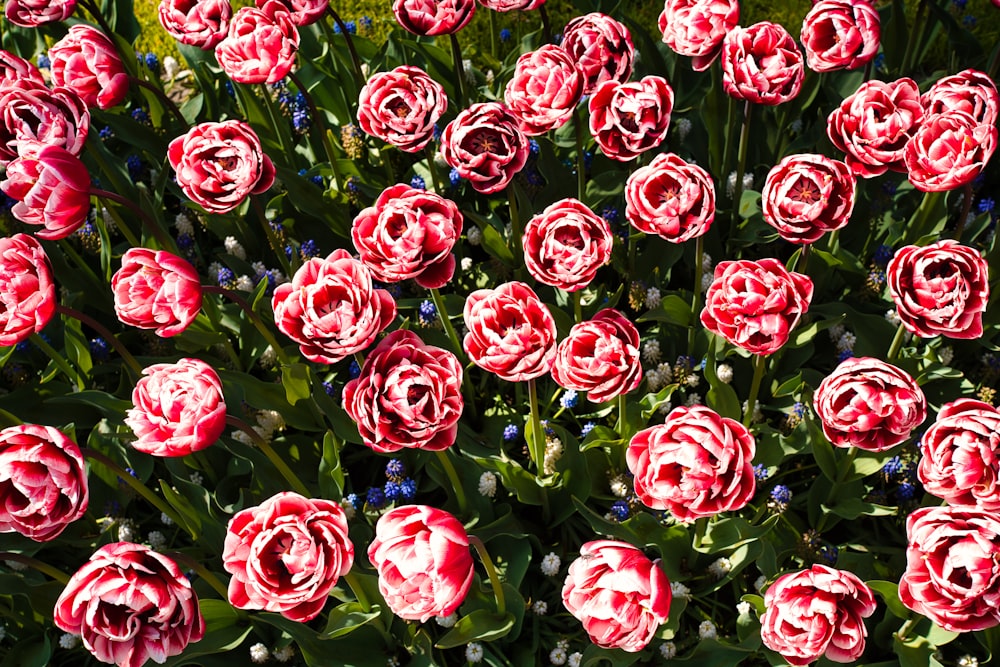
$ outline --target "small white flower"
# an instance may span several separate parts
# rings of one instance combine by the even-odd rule
[[[664,385],[668,384],[672,381],[673,377],[673,372],[671,364],[665,362],[658,364],[657,369],[662,379]]]
[[[754,582],[754,587],[756,591],[761,592],[764,587],[765,587],[767,583],[767,579],[764,575],[760,575]]]
[[[733,380],[733,370],[731,366],[727,364],[720,364],[716,370],[716,375],[721,382],[728,384]]]
[[[843,352],[853,350],[854,346],[856,343],[856,336],[851,332],[844,332],[836,344],[838,351]]]
[[[548,610],[547,603],[543,600],[538,600],[533,603],[531,608],[532,612],[537,615],[542,616],[546,615]]]
[[[754,176],[751,172],[746,172],[743,177],[743,186],[744,190],[749,190],[753,188],[754,184]]]
[[[436,616],[435,620],[438,625],[445,628],[451,628],[457,623],[458,617],[457,613],[453,613],[446,616]]]
[[[387,658],[386,667],[399,667],[400,664],[398,659],[394,656]]]
[[[679,599],[690,600],[691,596],[690,589],[682,583],[678,582],[673,582],[670,584],[672,596]]]
[[[736,609],[740,616],[749,615],[751,610],[751,606],[749,602],[745,601],[737,602]]]
[[[648,311],[658,308],[661,303],[661,294],[659,289],[655,287],[651,287],[647,289],[645,297],[645,305]]]
[[[713,274],[707,272],[702,275],[701,282],[701,292],[707,292],[711,286],[713,282]]]
[[[128,520],[124,520],[119,524],[118,531],[118,535],[119,541],[126,542],[134,542],[136,537],[136,529],[134,524]]]
[[[64,649],[74,649],[80,642],[80,636],[68,632],[61,635],[59,639],[59,646]],[[4,627],[3,633],[5,636],[6,630]]]
[[[194,227],[189,217],[185,213],[181,212],[175,218],[174,225],[179,235],[180,234],[192,236],[194,235]]]
[[[702,255],[702,267],[704,272],[710,273],[712,272],[713,264],[712,257],[705,251]]]
[[[736,181],[736,171],[734,170],[728,175],[726,182],[726,189],[727,197],[731,198],[735,195]]]
[[[710,620],[705,620],[699,625],[698,632],[700,639],[705,640],[717,638],[718,634],[716,625]]]
[[[253,292],[255,288],[255,285],[252,279],[247,275],[244,274],[237,277],[236,288],[238,291],[249,292]]]
[[[568,657],[566,650],[562,646],[558,646],[550,652],[549,656],[550,664],[560,666],[566,664]]]
[[[803,126],[803,122],[801,118],[793,120],[789,127],[790,131],[795,134],[801,133]]]
[[[215,282],[217,277],[220,270],[224,268],[222,264],[218,262],[212,262],[208,268],[208,273],[213,283]]]
[[[649,392],[656,392],[663,387],[662,375],[655,369],[651,369],[645,372],[645,378]]]
[[[227,253],[240,259],[245,260],[246,258],[246,253],[244,248],[236,238],[232,236],[227,236],[224,241],[224,246]]]
[[[260,361],[261,366],[267,368],[273,367],[277,362],[277,356],[275,351],[272,346],[268,345],[261,354]]]
[[[471,59],[462,59],[462,67],[464,76],[467,82],[471,84],[475,84],[476,80],[475,73],[472,67],[472,63]]]
[[[493,472],[487,471],[481,474],[478,485],[478,490],[481,496],[492,498],[495,496],[497,488],[497,477]]]
[[[660,415],[665,416],[673,410],[673,405],[671,401],[664,401],[657,407],[657,411]]]
[[[27,565],[19,561],[11,560],[6,560],[5,565],[10,569],[16,571],[23,571],[27,569]]]
[[[828,331],[831,341],[835,343],[839,340],[846,330],[843,324],[837,324],[832,326]]]
[[[540,568],[543,574],[547,576],[556,576],[560,570],[561,564],[561,560],[559,556],[553,552],[551,552],[542,558]]]
[[[655,339],[651,339],[644,342],[642,346],[641,357],[646,364],[659,363],[661,356],[660,342]]]
[[[693,392],[687,396],[685,402],[685,406],[690,407],[702,404],[702,397],[697,393]]]
[[[465,655],[468,662],[473,663],[479,663],[483,658],[484,652],[481,644],[474,642],[466,645]]]
[[[152,549],[159,550],[166,545],[166,539],[162,532],[158,531],[151,531],[147,536],[147,541]]]
[[[262,410],[257,414],[256,419],[259,425],[268,432],[280,431],[284,429],[286,425],[284,419],[277,411],[271,410]]]
[[[566,665],[569,667],[580,667],[582,660],[582,653],[578,652],[574,652],[568,656]]]
[[[974,656],[966,654],[960,657],[957,663],[959,667],[979,667],[978,659]]]
[[[681,118],[676,120],[675,125],[677,132],[679,141],[683,142],[686,138],[691,130],[692,124],[690,120],[686,118]]]
[[[254,271],[256,276],[262,276],[267,273],[267,267],[263,262],[259,261],[251,262],[251,267]]]
[[[340,504],[344,512],[345,516],[348,521],[352,520],[356,516],[356,511],[352,503],[345,498],[340,501]]]
[[[250,647],[250,657],[252,662],[259,664],[266,662],[270,658],[270,653],[267,647],[262,643],[258,642]]]
[[[946,366],[950,365],[953,359],[954,355],[954,349],[950,346],[943,346],[938,352],[939,359],[942,364]]]
[[[230,438],[235,441],[239,442],[249,447],[255,447],[255,444],[251,437],[248,434],[241,430],[235,430],[230,433]]]
[[[659,646],[659,651],[662,658],[666,660],[670,660],[674,658],[677,654],[677,650],[676,646],[673,641],[669,641]]]
[[[197,485],[201,485],[203,481],[203,476],[196,471],[189,474],[189,479],[193,484]]]
[[[753,422],[757,422],[762,421],[764,417],[760,407],[760,401],[755,401],[753,414],[752,419]],[[748,401],[743,401],[741,408],[743,413],[745,414],[748,408]]]
[[[163,77],[165,80],[172,81],[177,77],[180,71],[180,67],[178,61],[172,56],[166,56],[163,60],[162,64],[163,66]]]
[[[476,226],[471,226],[466,234],[469,245],[478,246],[481,244],[483,237],[481,230]]]
[[[901,322],[898,312],[894,308],[886,311],[884,316],[887,321],[898,327]]]
[[[697,373],[693,372],[684,379],[686,383],[690,388],[695,388],[699,385],[701,378]]]
[[[732,567],[731,561],[728,558],[720,557],[709,566],[708,569],[709,573],[717,579],[721,579],[731,571]]]
[[[462,272],[467,272],[471,270],[473,266],[473,262],[472,258],[468,257],[463,257],[460,264]]]
[[[272,653],[275,660],[282,663],[289,662],[294,657],[295,653],[294,648],[290,645],[279,649],[275,649]]]
[[[625,498],[629,492],[629,485],[627,479],[624,475],[618,475],[610,481],[610,489],[613,495],[619,498]]]
[[[569,640],[565,637],[558,640],[556,646],[565,650],[568,650],[569,646]]]

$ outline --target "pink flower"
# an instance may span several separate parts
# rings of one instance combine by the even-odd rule
[[[224,213],[234,210],[251,194],[259,194],[268,190],[274,182],[275,170],[269,157],[264,154],[258,137],[249,125],[239,119],[221,122],[207,122],[194,126],[185,134],[172,140],[168,147],[167,157],[176,174],[178,183],[186,195],[210,213]]]
[[[693,57],[693,70],[700,71],[707,69],[720,53],[724,36],[736,27],[739,21],[739,5],[737,0],[666,0],[664,8],[659,16],[658,25],[662,35],[662,41],[680,55]]]
[[[124,667],[140,667],[150,659],[161,664],[167,657],[181,654],[189,643],[200,641],[206,626],[199,609],[197,596],[190,582],[174,561],[141,544],[118,542],[104,545],[72,576],[55,605],[54,622],[61,630],[81,636],[84,646],[100,661]]]
[[[517,119],[500,103],[476,103],[459,113],[445,128],[441,136],[441,154],[445,161],[458,172],[460,176],[469,180],[473,188],[482,194],[492,194],[504,189],[526,162],[529,150],[528,139],[519,128]]]
[[[226,37],[215,46],[215,55],[223,70],[233,81],[247,84],[274,83],[284,78],[292,69],[299,44],[299,33],[291,15],[279,0],[270,0],[261,7],[243,7],[238,10],[230,23]]]
[[[746,28],[736,28],[727,33],[723,41],[722,56],[723,86],[727,94],[737,99],[764,105],[776,105],[789,101],[798,95],[804,78],[803,57],[794,40],[781,25],[763,21]]]
[[[528,136],[540,135],[564,125],[571,117],[582,96],[584,80],[583,75],[567,52],[559,46],[547,44],[534,51],[523,54],[518,58],[513,77],[506,86],[504,100],[510,111],[518,120],[520,129]]]
[[[899,250],[889,263],[886,271],[889,291],[904,326],[912,333],[924,338],[942,335],[957,339],[975,339],[983,335],[982,316],[987,307],[990,292],[988,264],[979,251],[952,240],[943,240],[925,247],[907,246]]]
[[[154,456],[168,457],[185,456],[209,447],[220,438],[225,428],[226,410],[220,377],[211,366],[198,359],[182,358],[175,364],[156,364],[145,368],[132,393],[133,408],[129,409],[124,420],[138,438],[131,443],[135,449]]]
[[[674,153],[659,154],[647,165],[636,169],[628,178],[625,188],[626,217],[635,228],[647,234],[656,235],[671,243],[680,243],[699,236],[708,231],[715,217],[716,194],[712,178],[703,168],[685,161]]]
[[[712,332],[723,337],[729,342],[755,354],[770,354],[781,348],[787,341],[792,331],[808,308],[813,292],[813,281],[805,275],[787,271],[778,260],[766,258],[757,262],[746,260],[720,262],[715,268],[714,279],[707,292],[705,306],[700,315],[701,323]]]
[[[516,10],[525,11],[529,11],[537,9],[545,4],[546,0],[479,0],[480,4],[489,9],[499,12],[507,12]]]
[[[605,14],[594,12],[573,19],[565,26],[561,47],[568,52],[584,76],[584,85],[583,94],[587,95],[591,93],[604,81],[626,82],[631,76],[635,54],[630,32],[626,26]]]
[[[765,221],[777,230],[783,239],[801,245],[814,243],[828,232],[843,228],[849,222],[854,206],[856,194],[856,179],[846,163],[830,159],[820,154],[797,154],[786,157],[768,173],[762,193],[762,210]]]
[[[952,111],[927,117],[905,146],[903,158],[910,182],[919,190],[926,192],[941,192],[958,188],[972,181],[982,173],[997,147],[998,130],[994,124],[981,123],[968,113],[961,111]]]
[[[348,382],[343,393],[344,409],[357,425],[365,445],[380,453],[392,453],[404,448],[415,448],[430,451],[441,451],[451,446],[455,441],[464,403],[461,391],[463,368],[455,355],[449,351],[425,344],[413,331],[398,330],[387,335],[367,357],[358,377]]]
[[[403,183],[387,188],[378,198],[373,206],[363,209],[354,220],[351,232],[352,239],[362,261],[371,271],[375,279],[388,283],[414,278],[419,286],[438,289],[451,281],[456,262],[452,250],[462,230],[463,218],[455,203],[433,192],[413,188]]]
[[[166,251],[156,251],[144,248],[129,248],[122,257],[122,266],[112,278],[111,284],[116,315],[125,324],[143,329],[155,329],[158,336],[165,337],[173,336],[185,330],[196,319],[202,304],[202,290],[197,272],[189,262]]]
[[[808,66],[816,72],[826,72],[843,69],[855,69],[865,65],[877,54],[880,42],[880,17],[871,0],[821,0],[814,4],[802,22],[801,39]]]
[[[16,158],[33,154],[46,145],[60,146],[75,156],[81,153],[89,130],[90,116],[88,108],[74,92],[66,88],[51,90],[43,84],[28,80],[19,80],[14,83],[0,84],[0,165],[5,165]]]
[[[642,430],[631,439],[626,454],[628,468],[634,475],[634,487],[639,500],[650,508],[669,511],[678,521],[686,522],[744,508],[755,493],[756,487],[752,460],[756,452],[755,441],[748,429],[735,420],[723,417],[707,407],[696,405],[691,407],[677,407],[668,414],[664,423]]]
[[[46,82],[39,69],[32,63],[8,51],[0,49],[0,85],[4,85],[21,80],[29,80],[44,85]]]
[[[926,417],[927,403],[922,390],[908,373],[878,359],[865,357],[847,359],[822,381],[815,393],[814,406],[828,440],[836,446],[845,448],[853,446],[867,451],[881,452],[900,444],[909,438],[913,430],[921,425]]]
[[[524,260],[529,273],[537,280],[545,284],[568,291],[577,291],[589,285],[599,269],[610,261],[614,237],[606,220],[598,216],[579,200],[568,198],[554,203],[530,219],[525,226],[523,238]]]
[[[899,598],[905,606],[952,632],[970,632],[994,627],[1000,624],[1000,518],[996,513],[973,507],[923,507],[910,512],[906,522],[908,543],[906,569],[899,583]]]
[[[278,0],[283,7],[289,12],[295,25],[300,27],[312,24],[320,20],[326,11],[329,4],[329,0]],[[269,0],[256,0],[255,4],[257,8],[263,8]]]
[[[375,527],[375,536],[368,549],[368,557],[378,572],[379,589],[393,613],[406,620],[426,621],[433,616],[449,616],[462,604],[472,583],[474,571],[468,536],[462,524],[448,512],[425,505],[404,505],[390,510],[380,517]]]
[[[116,106],[125,100],[129,87],[128,75],[111,39],[99,30],[86,24],[77,24],[70,27],[68,34],[51,47],[49,53],[53,85],[72,89],[89,107],[96,106],[104,110]]]
[[[403,150],[412,153],[422,150],[433,138],[435,124],[447,110],[448,102],[444,89],[423,70],[413,66],[400,66],[388,72],[373,74],[359,93],[358,122],[363,131]]]
[[[346,250],[338,249],[324,259],[314,258],[304,263],[295,274],[291,282],[279,285],[275,290],[272,300],[276,326],[286,335],[299,344],[301,353],[308,359],[318,363],[333,364],[368,347],[380,332],[390,325],[396,316],[396,303],[386,290],[373,288],[371,271],[359,261],[352,258]]]
[[[639,346],[639,335],[635,326],[619,311],[609,308],[601,309],[591,320],[575,324],[565,339],[559,343],[552,371],[553,378],[561,387],[578,391],[586,391],[588,400],[594,403],[603,403],[635,389],[642,380]]]
[[[951,506],[973,505],[990,512],[1000,512],[1000,412],[991,404],[976,400],[963,398],[943,405],[935,422],[921,438],[921,456],[917,470],[920,481],[928,493],[943,499]]]
[[[606,156],[618,161],[627,161],[646,151],[656,147],[665,139],[674,102],[674,92],[665,79],[657,76],[647,76],[637,82],[620,84],[613,81],[607,81],[597,86],[588,102],[590,117],[589,125],[591,133]]]
[[[214,50],[217,44],[226,37],[233,11],[229,0],[160,0],[158,8],[158,17],[161,25],[169,34],[181,43],[205,50]]]
[[[0,346],[7,347],[15,345],[27,339],[33,333],[41,332],[54,315],[56,303],[56,291],[50,262],[43,248],[33,237],[20,233],[8,237],[0,237]]]
[[[969,114],[976,120],[976,124],[995,125],[1000,105],[1000,99],[996,85],[988,75],[978,70],[967,69],[957,74],[940,79],[925,93],[920,97],[926,116],[932,116],[951,111],[960,111]]]
[[[292,492],[281,492],[257,506],[238,511],[228,523],[222,557],[225,570],[233,575],[229,582],[228,601],[236,608],[276,612],[289,619],[298,622],[309,622],[321,612],[338,580],[350,571],[354,560],[354,547],[348,534],[348,521],[340,503],[322,499],[309,499]]]
[[[48,23],[64,21],[72,15],[76,7],[77,0],[7,0],[4,8],[5,16],[10,23],[21,27],[32,28]]]
[[[851,572],[816,564],[809,569],[782,575],[765,592],[766,611],[761,619],[761,637],[765,646],[778,653],[792,665],[806,665],[824,656],[835,662],[852,663],[860,659],[864,651],[867,632],[863,619],[872,615],[877,607],[873,592],[861,579]]]
[[[424,36],[434,36],[457,33],[471,20],[476,8],[476,0],[393,0],[392,11],[397,21],[403,28],[412,33]]]
[[[847,98],[828,117],[827,133],[834,146],[847,154],[845,160],[857,177],[870,178],[883,174],[888,170],[904,171],[903,158],[905,146],[925,117],[918,86],[912,79],[903,78],[889,83],[874,80],[863,83],[856,92]]]
[[[17,158],[7,165],[5,179],[0,184],[0,190],[18,202],[10,209],[15,218],[27,224],[43,226],[45,230],[35,233],[40,239],[53,240],[65,238],[77,230],[86,220],[90,207],[90,176],[81,160],[63,148],[54,145],[44,147],[26,156]]]
[[[549,310],[529,286],[521,282],[507,282],[494,289],[479,289],[467,297],[464,308],[464,320],[469,332],[464,338],[463,346],[470,359],[478,366],[511,382],[523,381],[539,377],[549,372],[555,358],[557,332],[555,322]]]
[[[658,561],[651,561],[637,548],[628,543],[609,540],[595,540],[583,544],[580,549],[580,555],[569,567],[562,591],[562,599],[565,607],[572,615],[583,623],[584,629],[595,644],[603,648],[621,649],[628,652],[639,652],[648,645],[661,625],[667,620],[671,602],[670,584]]]
[[[78,446],[55,427],[33,424],[25,424],[0,430],[0,533],[16,532],[38,542],[50,541],[59,536],[68,525],[84,515],[88,507],[89,491],[85,462]]]

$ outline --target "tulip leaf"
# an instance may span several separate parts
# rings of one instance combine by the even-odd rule
[[[832,445],[826,438],[824,433],[811,417],[807,415],[805,419],[807,423],[813,455],[819,468],[829,480],[834,481],[837,479],[838,466]]]
[[[348,602],[340,605],[332,610],[329,615],[327,625],[320,635],[321,639],[334,639],[348,634],[365,624],[379,617],[381,610],[378,605],[373,605],[369,611],[365,611],[359,602]]]
[[[886,604],[887,609],[894,615],[902,619],[908,619],[912,612],[900,601],[898,593],[898,584],[895,582],[879,580],[873,580],[865,582],[871,589],[882,597]]]
[[[626,667],[636,662],[641,657],[639,653],[625,651],[620,649],[605,649],[591,643],[585,650],[580,663],[581,667],[596,667],[605,665],[609,662],[612,667]]]
[[[704,374],[711,388],[707,393],[706,398],[707,406],[711,408],[724,417],[736,420],[741,420],[741,405],[738,397],[732,386],[721,381],[716,372],[716,362],[714,354],[709,354],[706,359]]]
[[[659,307],[645,313],[637,318],[638,322],[658,321],[685,327],[690,326],[692,321],[692,310],[689,302],[674,293],[663,298]]]
[[[864,501],[860,498],[856,497],[839,497],[833,506],[822,505],[823,509],[843,518],[850,520],[856,519],[860,516],[889,516],[898,513],[898,508],[890,506],[880,505]]]
[[[213,599],[199,599],[199,607],[205,622],[205,632],[203,638],[196,643],[189,645],[183,654],[169,658],[163,664],[167,667],[179,667],[190,664],[203,664],[203,657],[211,654],[224,653],[231,651],[240,645],[253,628],[249,624],[241,622],[240,613],[226,601]]]
[[[198,512],[189,501],[172,488],[165,480],[160,480],[160,487],[163,494],[168,503],[176,510],[180,517],[184,522],[184,528],[191,534],[194,539],[197,539],[201,532],[201,517]]]
[[[701,541],[694,544],[694,549],[700,552],[708,554],[714,554],[726,549],[732,549],[755,541],[769,532],[778,523],[779,515],[773,515],[759,525],[752,524],[745,520],[738,517],[731,517],[709,520]]]
[[[290,405],[295,405],[298,401],[309,398],[311,394],[309,368],[305,364],[299,363],[292,363],[291,365],[282,365],[282,384],[285,389],[286,398]]]
[[[50,664],[52,649],[50,642],[46,635],[28,637],[18,642],[6,653],[4,660],[0,663],[0,667],[45,667]]]
[[[478,609],[458,620],[454,627],[435,644],[436,648],[444,649],[457,647],[476,641],[492,641],[507,635],[513,627],[515,622],[514,616],[509,613],[501,614],[484,609]]]
[[[344,472],[340,462],[340,447],[334,433],[328,431],[324,436],[323,443],[322,457],[319,468],[319,484],[322,497],[327,498],[341,498],[343,493],[344,479]]]

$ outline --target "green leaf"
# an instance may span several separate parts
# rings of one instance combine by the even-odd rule
[[[295,405],[298,401],[309,398],[311,394],[310,387],[310,380],[309,367],[302,363],[292,363],[291,365],[282,365],[282,385],[284,386],[286,397],[290,405]]]
[[[370,611],[365,611],[360,603],[355,601],[342,604],[332,610],[329,615],[327,624],[320,637],[324,639],[334,639],[348,634],[367,623],[379,617],[381,610],[379,605],[373,605]]]
[[[620,649],[605,649],[591,643],[584,651],[581,661],[581,667],[597,667],[610,663],[612,667],[626,667],[636,662],[640,657],[639,653],[631,652],[627,652]]]
[[[675,294],[671,294],[662,299],[659,307],[655,309],[648,311],[637,318],[637,322],[646,322],[653,321],[664,322],[684,327],[690,326],[692,321],[692,313],[690,303]]]
[[[890,516],[897,513],[899,508],[867,502],[856,496],[850,496],[850,497],[838,498],[835,504],[831,507],[823,505],[823,509],[831,512],[838,516],[849,520],[853,520],[860,516]]]
[[[886,604],[887,609],[894,615],[901,619],[907,619],[911,616],[912,612],[900,601],[898,593],[898,584],[895,582],[880,580],[871,580],[865,582],[871,589],[882,597]]]
[[[490,225],[486,224],[481,226],[483,235],[482,244],[486,251],[506,265],[511,265],[515,262],[513,253],[497,230]]]
[[[121,421],[127,411],[133,407],[132,402],[118,398],[105,392],[94,390],[86,390],[61,396],[56,396],[46,399],[46,403],[56,404],[81,403],[97,408],[110,419]]]
[[[475,641],[492,641],[506,636],[513,627],[515,620],[513,615],[509,613],[501,614],[484,609],[478,609],[458,620],[454,627],[434,645],[438,648],[445,649],[463,645]]]
[[[745,520],[738,517],[731,517],[709,520],[704,535],[700,541],[694,545],[694,549],[700,552],[708,554],[714,554],[726,549],[732,549],[757,540],[769,532],[777,523],[779,516],[775,514],[759,525],[754,525]]]
[[[342,497],[344,484],[344,472],[341,466],[340,459],[339,445],[334,434],[328,431],[324,436],[322,455],[319,468],[319,484],[321,496],[325,498],[333,498],[338,499]]]
[[[190,664],[201,664],[200,658],[208,655],[229,652],[240,645],[252,629],[251,625],[241,620],[241,614],[226,601],[214,599],[199,599],[199,607],[205,622],[205,633],[201,640],[188,646],[182,654],[169,658],[163,663],[165,667],[177,667]]]
[[[47,667],[50,663],[52,652],[51,645],[47,636],[42,635],[38,636],[32,636],[18,642],[7,652],[3,662],[0,662],[0,667]]]
[[[807,413],[806,421],[810,437],[810,443],[812,447],[812,452],[817,464],[823,473],[830,481],[837,481],[838,464],[834,453],[832,444],[827,440],[821,429]]]
[[[711,388],[706,395],[706,402],[708,406],[724,417],[741,420],[741,406],[738,396],[733,388],[719,379],[716,372],[716,364],[714,352],[710,352],[706,359],[704,374]]]
[[[185,524],[183,527],[196,539],[201,532],[201,516],[189,501],[172,488],[166,481],[160,479],[160,487],[166,500],[170,506],[176,510]]]

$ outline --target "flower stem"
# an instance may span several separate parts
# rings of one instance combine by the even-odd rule
[[[289,77],[303,97],[306,102],[310,115],[319,131],[322,144],[332,167],[334,165],[337,158],[329,135],[325,116],[321,114],[313,99],[300,79],[294,73],[289,72]]]
[[[278,239],[267,218],[266,212],[258,196],[252,196],[252,204],[261,225],[264,231],[269,244],[287,276],[291,277],[292,273],[290,265]]]
[[[703,271],[704,245],[703,235],[699,235],[696,239],[695,252],[695,277],[691,309],[693,320],[688,333],[688,348],[687,353],[689,357],[693,356],[696,336],[698,328],[694,325],[698,320],[701,295],[701,286]]]
[[[455,33],[450,33],[450,40],[453,62],[454,71],[456,79],[456,97],[457,105],[460,110],[464,109],[466,105],[464,90],[464,70],[461,49],[457,37]]]
[[[450,320],[443,297],[437,288],[430,289],[432,299],[441,322],[451,342],[457,356],[464,366],[468,365],[469,361],[456,331]],[[468,409],[473,420],[477,420],[476,395],[471,384],[471,380],[467,372],[463,372],[462,377],[463,392],[465,399],[465,409]]]
[[[143,368],[120,341],[109,330],[96,320],[85,314],[72,308],[60,304],[56,304],[56,312],[79,321],[88,326],[111,344],[130,368],[135,371],[136,375],[141,375]]]
[[[532,440],[530,444],[529,450],[535,460],[538,477],[544,477],[545,438],[542,429],[539,412],[538,397],[535,377],[528,381],[530,415],[532,430]]]
[[[79,4],[83,6],[93,17],[100,25],[103,30],[111,40],[114,32],[95,3],[91,0],[81,0]]]
[[[582,306],[582,296],[580,290],[577,290],[572,293],[573,301],[575,323],[579,323],[583,321]]]
[[[253,324],[261,334],[267,343],[271,346],[274,351],[276,356],[281,364],[286,365],[290,364],[290,359],[284,351],[273,334],[248,302],[239,295],[231,290],[220,286],[208,285],[202,285],[202,291],[221,295],[231,300],[241,307]]]
[[[740,136],[737,160],[736,180],[734,190],[732,217],[733,231],[739,222],[739,212],[743,189],[743,177],[745,172],[749,140],[749,132],[753,107],[750,101],[746,101],[744,109],[744,116]]]
[[[458,475],[456,468],[450,459],[447,451],[439,450],[435,452],[446,474],[454,489],[455,495],[459,506],[460,514],[464,516],[468,514],[468,504],[463,485]]]
[[[479,537],[473,535],[469,535],[469,541],[477,551],[489,577],[496,600],[498,614],[502,616],[506,614],[505,596],[502,588],[502,584],[495,566],[485,545]]]
[[[443,196],[444,188],[440,179],[440,174],[434,159],[434,151],[430,143],[425,149],[428,170],[431,175],[434,188],[436,193]]]
[[[578,104],[574,111],[574,124],[576,148],[577,193],[577,199],[582,202],[584,198],[586,188],[584,144],[584,125],[583,114],[581,110],[582,104]]]
[[[905,339],[906,331],[907,331],[904,325],[901,322],[898,327],[887,354],[887,360],[892,361],[897,358]]]
[[[963,191],[963,203],[961,212],[956,227],[953,238],[961,242],[961,237],[965,229],[966,223],[970,213],[972,204],[972,193],[973,195],[972,182],[965,184]]]
[[[911,617],[907,619],[895,634],[896,638],[902,643],[906,642],[910,631],[919,621],[921,617],[911,615]]]
[[[162,249],[176,252],[176,247],[171,238],[167,235],[144,209],[134,202],[116,193],[91,187],[90,195],[101,199],[105,199],[116,203],[129,209],[137,215],[143,223],[149,233],[155,238]],[[138,247],[139,243],[132,243]]]
[[[70,577],[65,573],[37,559],[17,553],[7,552],[0,552],[0,561],[14,561],[28,566],[44,574],[57,581],[65,586],[69,583]]]
[[[806,244],[800,247],[800,253],[796,263],[795,271],[802,274],[806,274],[806,269],[811,253],[811,244]]]
[[[231,415],[227,415],[226,424],[244,432],[265,455],[295,491],[306,498],[313,497],[308,488],[289,467],[266,440],[245,422]]]
[[[83,378],[69,363],[66,358],[50,345],[38,334],[32,333],[29,339],[32,343],[48,356],[56,365],[71,381],[77,385],[78,390],[83,390],[85,387],[85,382]]]
[[[747,403],[747,407],[744,414],[743,423],[745,427],[749,428],[753,421],[757,399],[766,364],[766,356],[757,354],[754,359],[754,374]]]
[[[333,9],[331,5],[327,4],[327,13],[340,29],[345,39],[350,55],[354,72],[355,80],[359,90],[365,85],[365,81],[359,57],[353,42],[351,35],[342,19],[337,12]]]

